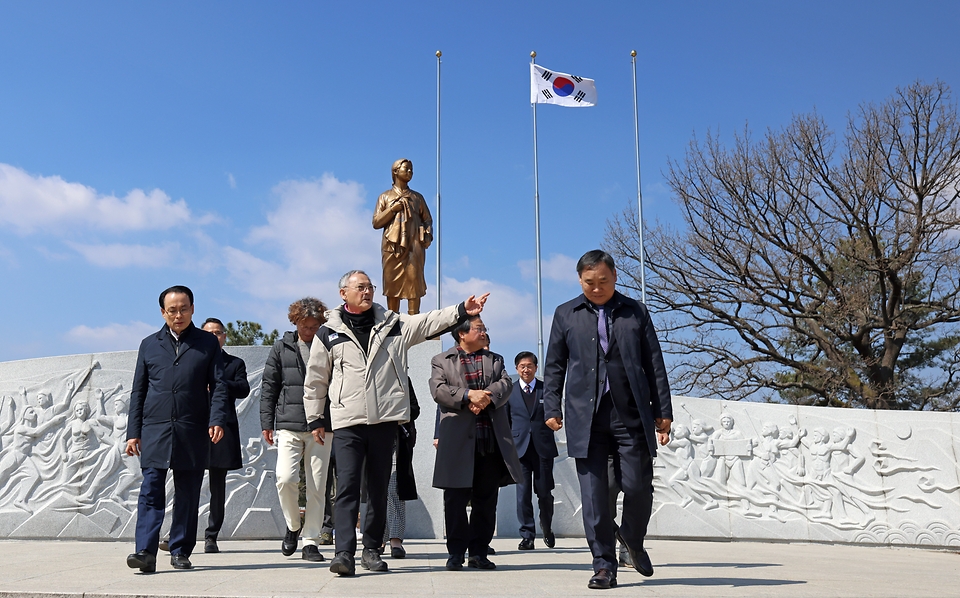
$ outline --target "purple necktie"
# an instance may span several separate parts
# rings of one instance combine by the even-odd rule
[[[605,307],[600,305],[598,313],[598,330],[600,346],[604,355],[607,353],[609,344],[607,330],[605,312]]]
[[[609,347],[609,342],[607,328],[607,323],[605,313],[605,306],[601,305],[598,311],[598,332],[600,347],[603,355],[605,356]],[[603,392],[609,391],[609,382],[608,378],[605,374],[602,383]]]

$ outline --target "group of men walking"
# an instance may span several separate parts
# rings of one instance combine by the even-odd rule
[[[659,343],[646,306],[616,291],[616,268],[610,255],[598,250],[585,253],[576,267],[584,294],[556,308],[541,383],[536,377],[539,365],[534,354],[522,351],[514,360],[520,380],[513,383],[501,356],[490,351],[481,314],[488,295],[472,296],[459,305],[420,314],[398,314],[373,302],[375,287],[363,271],[348,271],[339,281],[340,307],[311,314],[299,333],[283,340],[304,368],[299,398],[306,429],[282,433],[277,405],[266,441],[292,444],[291,455],[314,455],[325,466],[331,445],[336,457],[337,491],[333,509],[335,551],[329,570],[345,577],[356,574],[357,532],[362,483],[366,489],[366,509],[362,525],[360,567],[375,572],[389,569],[380,556],[386,522],[387,491],[399,426],[412,418],[406,353],[411,346],[449,331],[457,344],[432,359],[430,389],[440,412],[434,486],[443,489],[448,558],[445,568],[495,569],[487,554],[495,526],[497,496],[501,485],[516,483],[522,550],[534,549],[536,529],[532,497],[536,493],[544,545],[553,547],[553,462],[558,454],[553,432],[565,427],[568,455],[575,459],[582,500],[584,528],[595,571],[587,586],[599,589],[617,586],[617,539],[627,547],[632,565],[645,576],[654,574],[643,544],[652,506],[653,459],[657,444],[667,443],[672,416],[669,388]],[[224,378],[224,355],[214,336],[196,330],[192,323],[193,297],[186,287],[171,287],[159,297],[165,326],[141,344],[131,399],[127,453],[140,455],[144,478],[138,505],[136,552],[128,557],[128,566],[153,572],[165,500],[163,489],[168,469],[174,471],[175,503],[169,546],[172,566],[186,569],[195,543],[200,485],[212,445],[220,443],[233,408]],[[624,495],[621,522],[617,528],[611,508],[611,470]],[[322,468],[308,477],[308,493],[323,494],[326,479]],[[304,537],[316,535],[317,520],[304,521]],[[300,521],[287,517],[287,535],[300,532]]]

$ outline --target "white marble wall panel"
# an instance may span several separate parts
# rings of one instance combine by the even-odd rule
[[[649,535],[669,538],[790,540],[960,547],[960,415],[947,413],[886,412],[789,406],[675,397],[675,425],[670,445],[661,449],[655,463],[655,505]],[[126,352],[37,359],[0,364],[0,538],[132,538],[140,479],[139,462],[122,454],[126,431],[126,412],[136,353]],[[222,538],[280,538],[284,529],[275,487],[275,450],[261,441],[258,396],[267,347],[232,347],[227,350],[245,360],[252,391],[238,406],[245,467],[228,475],[228,503]],[[415,347],[410,353],[410,374],[422,406],[414,461],[420,500],[407,502],[407,538],[443,538],[442,492],[431,487],[435,451],[432,442],[436,406],[429,394],[430,359],[442,349],[438,340]],[[567,458],[564,431],[558,432],[554,530],[561,536],[583,536],[579,490],[573,461]],[[498,536],[519,537],[513,486],[502,490],[498,512]],[[204,486],[201,515],[206,513],[207,492]]]

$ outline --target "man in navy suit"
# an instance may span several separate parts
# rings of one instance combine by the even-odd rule
[[[554,507],[552,491],[555,486],[553,472],[554,460],[558,454],[553,432],[545,423],[543,404],[543,385],[536,377],[538,362],[537,355],[524,350],[515,357],[515,364],[520,380],[514,383],[509,399],[512,433],[520,460],[522,477],[517,487],[517,514],[520,525],[521,540],[518,546],[519,550],[531,550],[535,548],[534,540],[536,533],[532,500],[532,490],[537,495],[543,539],[546,546],[553,549],[555,542],[555,537],[552,531],[552,522]]]
[[[227,419],[223,425],[224,433],[222,440],[215,444],[210,444],[209,475],[209,483],[210,497],[208,523],[205,533],[204,553],[220,553],[217,541],[225,516],[226,488],[227,471],[239,469],[243,467],[239,426],[235,403],[247,397],[251,393],[244,360],[223,350],[223,380],[231,406],[227,411]],[[216,337],[221,348],[226,344],[226,328],[219,319],[211,317],[204,321],[202,329]]]
[[[566,423],[568,456],[575,458],[581,494],[584,531],[593,556],[594,575],[587,584],[592,590],[615,587],[618,561],[615,538],[619,538],[628,550],[634,567],[644,576],[652,576],[654,567],[642,545],[652,509],[653,489],[653,458],[659,445],[668,442],[672,415],[670,390],[659,340],[645,305],[616,291],[616,269],[612,256],[598,249],[585,253],[576,264],[583,294],[556,308],[545,363],[544,400],[546,423],[556,432]],[[624,495],[621,525],[616,530],[610,507],[608,456],[619,458],[619,481]],[[561,396],[566,398],[561,412]]]
[[[159,301],[165,324],[160,331],[145,338],[140,345],[131,392],[126,454],[139,456],[143,477],[138,503],[138,512],[135,534],[137,551],[126,558],[128,566],[149,574],[155,571],[160,531],[166,506],[165,483],[168,469],[173,470],[175,496],[169,544],[172,566],[176,569],[192,569],[189,558],[196,544],[200,490],[204,472],[208,465],[211,440],[217,444],[223,436],[229,405],[223,378],[222,352],[217,337],[193,326],[193,292],[185,286],[175,286],[161,292]]]

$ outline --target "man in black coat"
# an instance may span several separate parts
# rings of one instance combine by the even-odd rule
[[[592,589],[615,587],[617,569],[616,536],[627,546],[634,567],[645,576],[653,575],[653,567],[642,545],[653,506],[653,459],[658,443],[667,443],[673,414],[668,380],[660,346],[646,306],[616,291],[616,269],[611,255],[595,249],[582,255],[576,267],[584,294],[556,308],[545,362],[544,401],[546,424],[556,432],[566,423],[568,455],[575,458],[580,487],[585,535],[592,552],[595,575],[587,583]],[[616,531],[609,504],[608,455],[619,455],[621,486],[624,495],[621,526]],[[561,398],[566,383],[565,409],[561,412]]]
[[[225,516],[226,478],[228,471],[242,468],[241,440],[235,402],[248,397],[250,390],[244,360],[223,351],[221,356],[223,360],[223,381],[232,407],[227,410],[227,419],[223,427],[224,435],[220,442],[210,444],[209,477],[210,498],[208,524],[205,533],[204,553],[220,553],[217,541]],[[217,337],[221,350],[226,341],[226,331],[222,322],[216,318],[207,318],[201,328]]]
[[[552,531],[553,507],[552,491],[555,486],[553,471],[554,461],[558,453],[553,431],[545,423],[543,403],[543,384],[536,377],[538,366],[537,355],[524,350],[515,357],[515,364],[520,379],[514,383],[509,400],[513,438],[520,459],[522,479],[518,483],[516,491],[518,519],[521,525],[520,529],[521,539],[518,548],[522,550],[531,550],[535,548],[534,540],[536,532],[531,494],[536,493],[540,514],[540,521],[545,545],[551,549],[555,544],[555,537]]]
[[[193,568],[189,558],[196,543],[200,490],[204,469],[208,466],[210,440],[217,444],[223,436],[223,427],[227,419],[228,401],[223,378],[222,351],[216,337],[195,327],[192,322],[194,307],[192,290],[183,286],[173,286],[161,293],[159,299],[162,315],[166,323],[160,331],[145,338],[140,345],[131,392],[126,454],[139,456],[143,477],[138,503],[138,514],[135,534],[137,551],[127,557],[127,565],[147,573],[155,571],[160,532],[166,504],[165,483],[168,469],[173,469],[175,498],[169,544],[172,565],[176,570]]]

